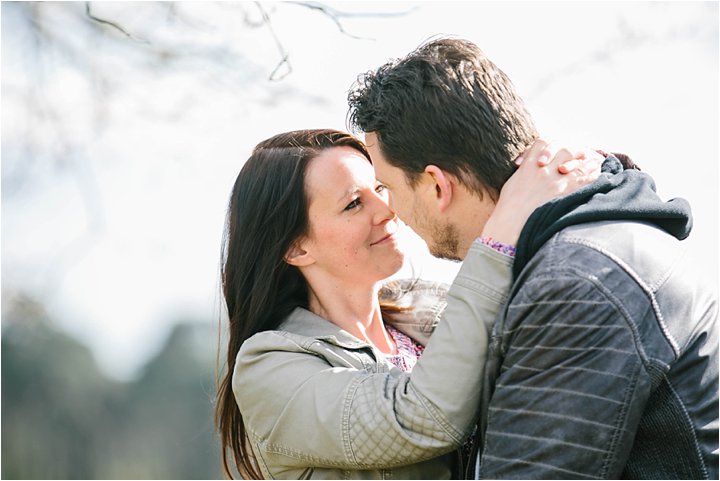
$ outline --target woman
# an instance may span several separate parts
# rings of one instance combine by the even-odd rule
[[[446,300],[445,291],[438,283],[395,281],[382,288],[382,281],[400,270],[404,259],[397,240],[399,221],[389,206],[385,188],[376,181],[364,144],[348,134],[327,129],[283,133],[258,144],[237,178],[230,201],[222,273],[230,326],[226,373],[219,387],[216,421],[221,435],[225,470],[232,477],[227,450],[231,451],[239,473],[246,478],[323,478],[336,479],[386,477],[443,479],[460,470],[458,450],[473,430],[487,341],[486,323],[491,324],[509,287],[511,258],[484,244],[472,249],[460,272],[480,280],[485,288],[470,293],[464,287],[452,288]],[[539,170],[527,160],[519,171]],[[448,322],[437,322],[446,304]],[[432,341],[424,345],[433,329]],[[549,192],[542,203],[555,195]],[[520,227],[526,219],[516,219]],[[583,182],[570,182],[575,188]]]

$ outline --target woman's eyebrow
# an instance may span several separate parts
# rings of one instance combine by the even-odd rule
[[[342,202],[349,197],[350,197],[360,192],[360,187],[356,186],[352,186],[344,192],[342,196],[339,198],[338,202],[340,203]]]

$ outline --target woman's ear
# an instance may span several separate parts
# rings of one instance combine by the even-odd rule
[[[315,262],[315,260],[302,246],[301,242],[297,241],[289,248],[284,258],[285,262],[291,265],[298,267],[304,267],[311,264]]]
[[[434,184],[433,189],[438,208],[441,213],[445,212],[452,202],[454,189],[453,177],[435,165],[426,165],[424,172],[430,176],[431,180]]]

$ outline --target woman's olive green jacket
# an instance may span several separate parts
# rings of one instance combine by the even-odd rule
[[[328,321],[304,309],[297,308],[277,330],[261,332],[247,339],[238,354],[233,380],[233,389],[259,466],[265,478],[303,479],[446,479],[457,475],[458,459],[457,450],[470,434],[476,422],[489,330],[506,297],[511,278],[511,259],[477,242],[471,248],[450,291],[438,283],[399,281],[387,283],[380,295],[402,305],[412,305],[414,309],[385,320],[426,346],[424,353],[410,374],[402,372],[385,359],[380,352]]]

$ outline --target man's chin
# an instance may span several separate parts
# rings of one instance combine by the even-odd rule
[[[456,252],[452,252],[446,249],[439,249],[434,247],[429,249],[430,253],[435,257],[439,259],[451,261],[456,262],[461,262],[462,258],[458,256]]]
[[[441,228],[437,228],[432,235],[432,242],[428,242],[428,247],[431,254],[436,258],[458,262],[462,261],[462,258],[459,254],[460,247],[459,236],[456,229],[452,226],[448,224]]]

